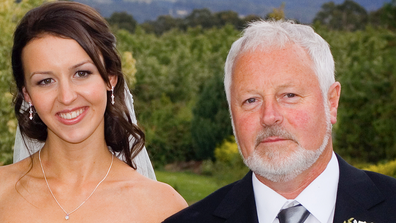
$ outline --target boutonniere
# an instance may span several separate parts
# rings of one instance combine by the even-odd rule
[[[349,220],[342,222],[345,223],[373,223],[375,222],[370,222],[357,220],[353,218],[352,218],[348,219]]]

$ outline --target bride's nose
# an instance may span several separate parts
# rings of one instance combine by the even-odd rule
[[[73,102],[77,97],[77,93],[74,85],[68,81],[63,81],[59,83],[58,87],[57,98],[58,96],[58,101],[64,104],[69,104]]]

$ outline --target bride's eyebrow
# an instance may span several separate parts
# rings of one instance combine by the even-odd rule
[[[45,75],[49,74],[53,74],[53,72],[49,71],[35,71],[31,73],[30,73],[28,77],[30,80],[34,75],[38,74],[42,74]]]
[[[85,60],[87,61],[84,61],[75,65],[74,65],[68,69],[71,70],[72,70],[77,68],[85,64],[90,64],[95,66],[96,67],[94,63],[90,60]]]

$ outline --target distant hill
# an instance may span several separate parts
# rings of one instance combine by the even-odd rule
[[[104,17],[108,17],[114,12],[120,12],[124,11],[132,15],[140,23],[149,20],[154,20],[159,16],[168,14],[177,17],[182,17],[188,14],[194,9],[207,8],[214,12],[229,10],[235,11],[242,16],[251,14],[255,14],[263,17],[276,8],[280,6],[284,1],[285,5],[285,13],[287,18],[296,19],[304,23],[311,23],[315,15],[324,3],[329,2],[329,0],[242,0],[74,0],[91,6],[97,9]],[[356,0],[357,3],[364,7],[368,11],[376,10],[391,0]],[[344,0],[332,0],[337,4],[341,4]]]

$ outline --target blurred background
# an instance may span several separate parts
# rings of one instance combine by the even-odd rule
[[[139,124],[146,134],[146,145],[159,180],[170,184],[183,195],[190,204],[201,199],[219,187],[241,178],[248,172],[241,159],[233,135],[222,81],[224,62],[232,42],[236,40],[248,22],[263,19],[290,19],[300,23],[311,25],[330,45],[336,64],[336,79],[343,85],[337,123],[333,128],[334,149],[350,163],[359,167],[396,177],[396,0],[339,0],[335,1],[317,0],[266,0],[112,0],[77,0],[95,8],[106,18],[118,40],[118,49],[123,61],[123,70],[128,79],[130,89],[134,96],[136,113]],[[2,0],[0,6],[0,83],[0,165],[11,164],[14,139],[17,123],[13,113],[12,94],[14,87],[11,70],[11,52],[13,31],[18,22],[28,10],[42,4],[45,0]]]

